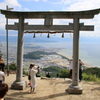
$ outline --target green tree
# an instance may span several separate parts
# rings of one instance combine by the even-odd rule
[[[69,78],[69,70],[65,69],[62,69],[59,73],[59,77],[62,78]]]
[[[15,63],[11,63],[9,66],[9,69],[13,71],[16,71],[16,67],[17,68]]]
[[[83,80],[88,81],[100,82],[98,81],[100,80],[96,75],[83,73],[82,77],[83,75]]]
[[[90,75],[95,75],[100,78],[100,68],[95,67],[93,68],[88,68],[84,70],[83,69],[83,73],[85,73],[89,75],[92,74]]]
[[[17,71],[16,70],[17,67],[15,63],[11,63],[9,66],[9,70],[13,71]],[[4,68],[7,69],[7,66]]]
[[[43,68],[43,71],[48,72],[58,72],[63,68],[61,68],[57,66],[49,66],[51,67]]]

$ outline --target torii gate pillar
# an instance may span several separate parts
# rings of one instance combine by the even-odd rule
[[[11,84],[11,88],[13,89],[17,89],[22,90],[26,87],[27,84],[28,83],[22,80],[23,68],[23,44],[24,38],[23,40],[24,36],[24,18],[20,16],[19,19],[18,32],[18,42],[17,47],[18,45],[17,50],[17,70],[16,81],[15,81]]]
[[[73,72],[72,77],[72,84],[69,85],[68,92],[72,94],[74,93],[75,94],[82,94],[82,87],[78,84],[79,82],[79,65],[78,60],[79,62],[78,58],[79,60],[79,18],[74,18],[74,27],[73,31],[74,29],[73,40],[73,69],[72,74]]]

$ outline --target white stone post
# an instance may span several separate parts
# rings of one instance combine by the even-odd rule
[[[72,77],[72,83],[74,86],[78,86],[79,74],[79,66],[78,62],[79,54],[79,19],[78,18],[74,18],[74,28],[73,41],[73,70],[72,74],[73,72]]]
[[[22,77],[23,63],[23,43],[24,39],[23,41],[24,31],[24,18],[20,17],[19,19],[18,32],[18,38],[17,51],[17,71],[16,80],[17,82],[21,82],[22,81]]]
[[[80,85],[78,84],[79,82],[79,59],[78,61],[79,57],[79,26],[80,28],[79,23],[79,18],[74,18],[74,22],[73,29],[74,33],[73,34],[73,63],[72,76],[72,84],[69,85],[69,87],[68,92],[72,94],[74,93],[75,94],[82,94],[82,89]]]
[[[22,81],[23,67],[23,44],[24,38],[23,40],[24,36],[24,18],[20,16],[19,18],[18,31],[18,39],[17,52],[17,70],[16,81],[12,84],[12,88],[15,89],[20,89],[21,90],[25,88],[26,86],[26,82],[24,81]]]

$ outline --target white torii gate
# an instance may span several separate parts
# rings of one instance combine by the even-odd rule
[[[6,29],[9,30],[18,30],[18,39],[17,56],[17,72],[16,79],[13,84],[12,82],[11,88],[16,89],[24,89],[26,86],[26,82],[22,80],[23,60],[23,45],[24,31],[40,31],[44,32],[51,31],[67,31],[71,32],[73,29],[73,69],[72,84],[70,84],[68,88],[68,92],[72,94],[82,94],[82,88],[79,84],[79,66],[78,62],[79,56],[79,31],[92,31],[94,30],[94,26],[87,26],[83,24],[85,23],[79,23],[79,20],[82,19],[90,19],[94,18],[94,15],[99,14],[100,10],[100,9],[94,9],[96,10],[80,11],[69,11],[71,12],[64,11],[42,12],[20,12],[14,11],[0,10],[2,15],[3,14],[4,14],[6,18],[13,19],[19,19],[19,23],[14,23],[14,25],[6,25]],[[59,19],[73,19],[73,23],[69,23],[69,25],[53,25],[53,19],[56,19],[54,18]],[[44,25],[28,25],[28,23],[24,23],[24,19],[44,19]]]

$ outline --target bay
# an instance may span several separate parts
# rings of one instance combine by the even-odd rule
[[[68,56],[71,58],[73,54],[73,39],[70,37],[66,36],[65,38],[60,38],[62,37],[58,36],[51,35],[50,39],[49,37],[48,39],[46,35],[45,35],[41,37],[40,36],[36,36],[36,38],[33,38],[32,34],[31,36],[26,36],[28,35],[24,36],[24,46],[29,45],[36,45],[41,46],[45,48],[62,48],[61,52],[60,50],[59,52]],[[88,64],[88,65],[96,67],[100,67],[100,39],[98,38],[88,38],[88,37],[86,38],[80,37],[79,50],[79,58],[83,60],[81,61],[84,61],[84,63]],[[17,36],[9,36],[9,47],[12,47],[10,46],[15,45],[17,48]],[[6,37],[4,36],[0,36],[1,45],[2,43],[5,47],[6,45]]]

